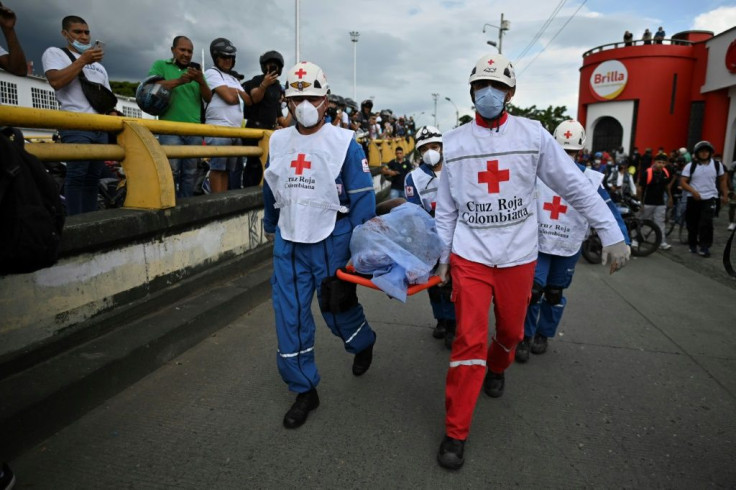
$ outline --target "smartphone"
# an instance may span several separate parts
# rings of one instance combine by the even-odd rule
[[[199,63],[195,62],[190,62],[190,63],[188,67],[198,70],[201,70],[201,67]]]
[[[96,48],[102,49],[104,50],[106,44],[105,43],[105,42],[98,40],[96,40],[94,46]]]

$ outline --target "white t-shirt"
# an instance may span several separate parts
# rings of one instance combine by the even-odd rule
[[[690,186],[697,190],[702,199],[710,199],[718,197],[718,189],[716,185],[716,170],[714,162],[712,158],[707,165],[700,164],[689,182]],[[686,165],[683,169],[682,177],[690,178],[691,174],[691,169],[694,162]],[[718,170],[718,176],[723,175],[724,171],[723,165],[719,165]]]
[[[215,91],[216,88],[223,86],[230,87],[242,90],[241,86],[236,78],[215,68],[210,68],[205,71],[206,81],[213,94],[212,98],[206,109],[206,123],[210,124],[234,127],[241,127],[243,119],[242,102],[240,98],[238,104],[227,104]]]
[[[73,112],[98,114],[91,106],[84,95],[78,77],[75,77],[68,85],[56,90],[56,97],[61,107],[61,110]],[[55,47],[50,47],[44,53],[42,57],[42,64],[45,73],[51,70],[60,70],[69,66],[72,62],[68,56],[62,49]],[[104,67],[100,63],[97,62],[84,66],[83,71],[88,80],[99,83],[110,89],[108,75]],[[70,50],[72,54],[75,58],[79,58],[80,54]]]

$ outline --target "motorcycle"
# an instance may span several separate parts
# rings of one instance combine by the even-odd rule
[[[643,257],[653,254],[658,248],[662,241],[662,234],[659,228],[652,220],[638,218],[637,214],[641,208],[641,203],[632,197],[626,196],[617,205],[627,229],[631,242],[631,255],[638,257]],[[592,227],[589,234],[582,244],[582,255],[589,263],[600,264],[602,260],[602,244],[598,235]]]

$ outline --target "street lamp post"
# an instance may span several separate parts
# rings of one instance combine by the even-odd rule
[[[433,93],[431,94],[434,100],[434,115],[433,113],[434,119],[434,126],[437,127],[437,100],[439,96],[439,93]]]
[[[300,0],[295,0],[295,54],[296,58],[295,62],[298,63],[301,61],[300,58]]]
[[[454,127],[458,127],[459,125],[459,112],[458,108],[454,102],[452,101],[450,97],[445,97],[445,101],[446,100],[452,104],[455,109],[456,113],[456,126]]]
[[[357,44],[359,36],[359,31],[350,31],[350,35],[353,46],[353,56],[354,60],[353,67],[353,100],[357,101],[357,94],[356,90],[357,82]]]
[[[491,24],[484,24],[482,33],[486,33],[486,26],[493,27],[499,29],[499,35],[497,47],[498,47],[499,54],[502,54],[502,42],[504,31],[510,30],[510,23],[508,20],[504,20],[504,15],[502,12],[500,26],[496,26]],[[496,46],[496,42],[488,41],[488,45]]]

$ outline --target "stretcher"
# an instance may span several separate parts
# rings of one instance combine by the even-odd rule
[[[372,281],[369,275],[366,275],[357,273],[352,265],[349,264],[345,267],[337,270],[336,274],[339,279],[344,281],[353,283],[373,289],[380,290]],[[407,295],[412,295],[439,284],[442,279],[438,276],[434,275],[429,277],[428,281],[424,283],[409,285],[407,291]]]

